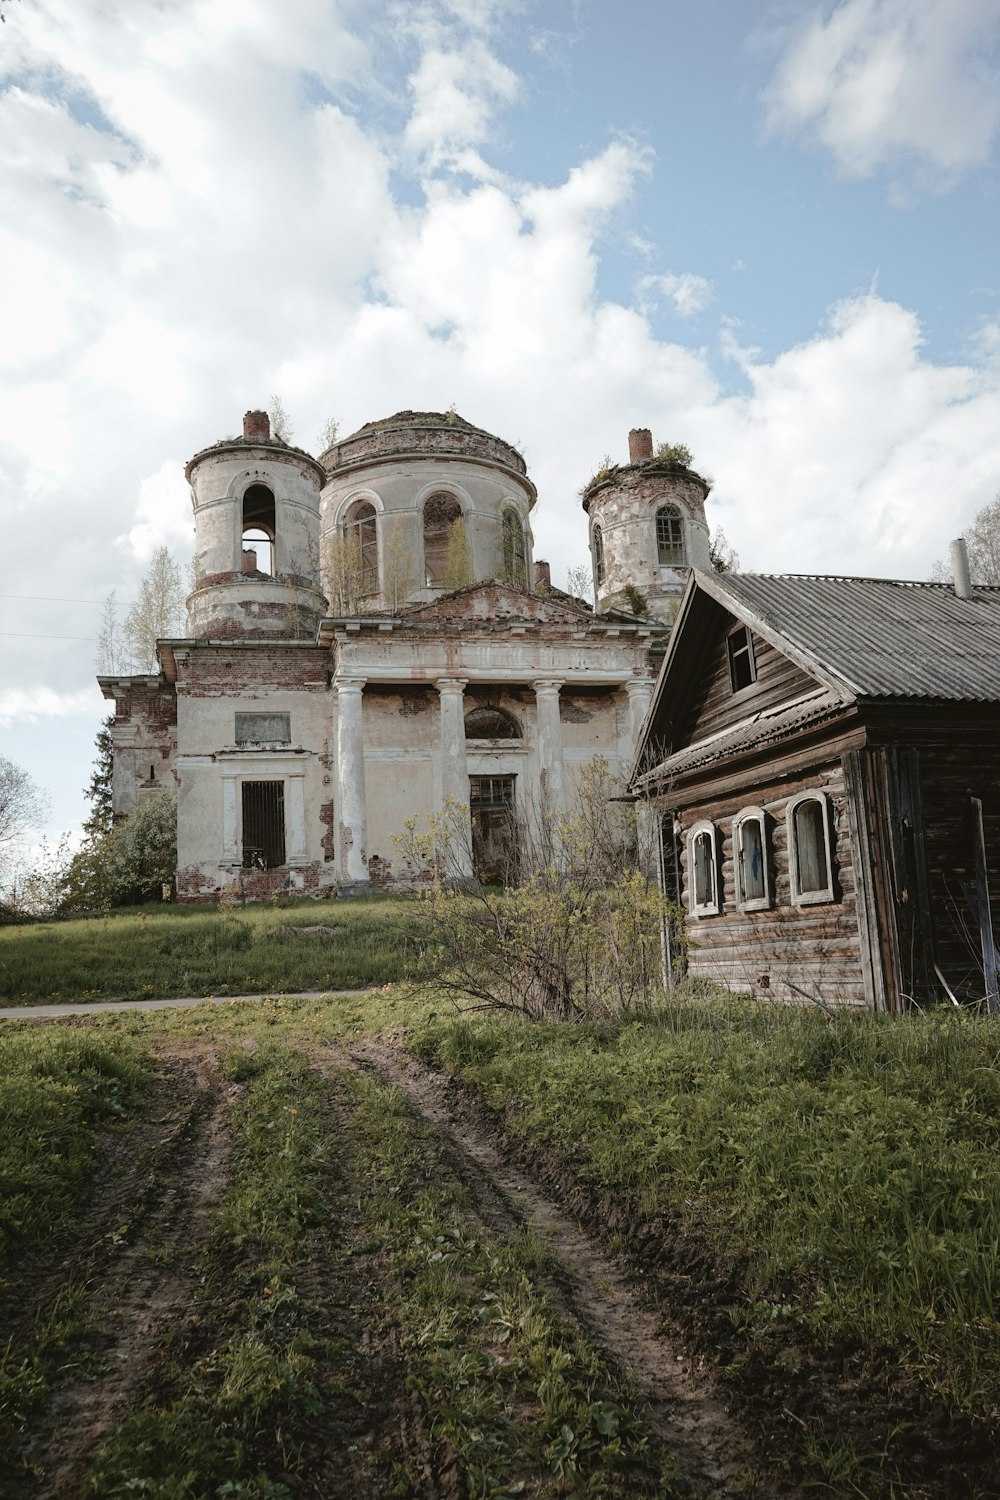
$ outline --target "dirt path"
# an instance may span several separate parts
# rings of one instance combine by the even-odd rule
[[[119,1143],[94,1198],[98,1204],[85,1239],[84,1263],[66,1269],[88,1279],[90,1327],[99,1331],[100,1365],[56,1388],[46,1417],[26,1456],[42,1477],[34,1493],[42,1500],[66,1500],[79,1495],[87,1461],[111,1425],[126,1410],[150,1374],[167,1333],[175,1340],[195,1333],[194,1296],[207,1214],[225,1189],[229,1145],[224,1113],[232,1087],[222,1083],[213,1053],[178,1047],[161,1054],[157,1098],[163,1113],[145,1121]]]
[[[537,1231],[565,1272],[564,1302],[594,1342],[605,1349],[627,1373],[649,1406],[653,1428],[667,1450],[675,1454],[684,1475],[699,1488],[719,1497],[746,1495],[748,1474],[756,1466],[750,1439],[728,1410],[705,1364],[668,1333],[626,1267],[586,1236],[572,1219],[499,1154],[486,1133],[455,1106],[446,1079],[423,1066],[384,1037],[373,1037],[350,1048],[345,1057],[359,1067],[375,1069],[384,1080],[398,1087],[412,1108],[440,1133],[483,1218],[494,1231],[525,1223]],[[765,1490],[770,1495],[790,1495],[794,1492],[777,1480]]]

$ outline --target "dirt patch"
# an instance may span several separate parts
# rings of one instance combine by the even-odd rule
[[[560,1290],[565,1309],[628,1376],[647,1404],[649,1423],[667,1451],[674,1455],[685,1478],[699,1490],[717,1496],[745,1495],[754,1488],[748,1476],[755,1466],[753,1443],[729,1410],[705,1359],[669,1332],[625,1263],[607,1252],[511,1162],[460,1105],[457,1086],[423,1066],[384,1038],[375,1036],[351,1048],[347,1056],[358,1066],[376,1069],[382,1078],[398,1087],[412,1108],[446,1140],[452,1164],[470,1191],[478,1212],[494,1232],[510,1228],[512,1222],[534,1228],[561,1267]],[[766,1493],[790,1496],[796,1492],[772,1477]]]
[[[229,1144],[224,1108],[235,1086],[221,1086],[214,1054],[179,1047],[161,1055],[149,1113],[125,1138],[111,1137],[76,1262],[62,1268],[62,1278],[84,1278],[90,1291],[85,1376],[56,1384],[46,1417],[24,1455],[38,1476],[38,1500],[59,1500],[79,1495],[88,1458],[111,1425],[130,1405],[147,1379],[166,1336],[195,1332],[197,1321],[194,1306],[207,1214],[225,1189]],[[51,1275],[36,1288],[32,1301],[37,1308],[51,1287]]]

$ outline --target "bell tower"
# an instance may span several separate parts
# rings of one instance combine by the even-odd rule
[[[711,486],[689,466],[687,449],[663,447],[655,451],[650,429],[641,428],[629,432],[629,463],[606,467],[593,476],[583,492],[582,504],[589,517],[589,534],[597,609],[635,609],[629,593],[639,593],[646,601],[650,617],[672,622],[691,567],[710,569],[709,534],[703,505]]]
[[[323,469],[310,455],[271,435],[268,413],[248,410],[243,419],[243,437],[226,439],[194,455],[184,471],[191,487],[196,532],[195,587],[188,599],[188,633],[195,638],[241,638],[308,639],[327,605],[319,585],[319,493],[325,477]]]

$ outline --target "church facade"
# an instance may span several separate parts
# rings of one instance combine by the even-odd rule
[[[199,451],[188,464],[196,533],[195,578],[184,637],[159,641],[157,673],[99,678],[104,695],[114,702],[114,813],[126,817],[143,797],[168,789],[178,798],[178,900],[258,899],[279,893],[354,893],[411,880],[397,843],[408,819],[426,820],[447,804],[467,818],[466,872],[495,880],[515,869],[520,832],[543,814],[569,810],[583,766],[601,755],[614,772],[627,773],[648,707],[670,623],[691,566],[708,566],[704,481],[682,464],[656,456],[648,430],[632,431],[628,464],[601,469],[584,492],[597,607],[551,588],[546,564],[533,561],[531,521],[537,495],[518,450],[453,413],[404,412],[366,425],[316,458],[272,435],[265,412],[245,416],[242,435]]]

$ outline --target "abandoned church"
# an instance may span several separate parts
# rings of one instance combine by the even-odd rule
[[[655,452],[648,429],[629,434],[629,462],[597,473],[584,492],[597,608],[550,587],[547,565],[532,558],[531,514],[537,497],[521,454],[508,443],[450,413],[405,412],[367,424],[316,458],[273,435],[265,412],[250,411],[241,434],[201,450],[187,464],[196,532],[195,577],[184,638],[160,640],[156,674],[99,678],[105,697],[114,701],[114,811],[119,817],[158,789],[177,790],[179,901],[212,901],[227,891],[247,900],[279,893],[351,893],[406,880],[396,841],[409,818],[427,818],[447,803],[469,808],[468,864],[482,877],[498,877],[515,862],[517,833],[542,811],[568,808],[580,770],[597,755],[623,775],[631,763],[674,614],[690,569],[710,565],[704,481],[669,452]]]

